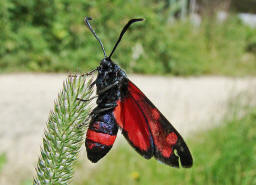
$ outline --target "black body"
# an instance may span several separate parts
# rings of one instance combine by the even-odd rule
[[[122,37],[128,28],[131,24],[138,21],[142,21],[144,19],[132,19],[126,24],[121,33],[119,38],[114,47],[110,55],[106,57],[105,51],[101,42],[88,22],[92,18],[86,18],[85,21],[87,25],[94,35],[99,42],[103,50],[105,58],[101,62],[97,68],[98,74],[96,79],[94,83],[92,83],[96,85],[98,98],[96,102],[97,104],[96,108],[92,112],[92,117],[89,126],[85,143],[87,150],[87,156],[92,162],[96,162],[104,156],[111,149],[112,145],[105,145],[98,142],[96,137],[101,137],[102,133],[107,134],[113,136],[117,136],[118,127],[115,121],[113,114],[113,109],[117,106],[116,101],[122,97],[120,96],[124,96],[127,91],[127,78],[125,73],[116,63],[112,62],[111,57],[120,41],[121,41]],[[94,133],[94,137],[90,137],[91,131],[97,132],[99,134]],[[96,129],[94,126],[94,124],[99,122],[101,123]],[[102,118],[107,115],[110,121],[107,121]],[[104,127],[108,127],[110,129],[104,129]],[[100,147],[91,147],[95,145]]]
[[[96,102],[97,104],[96,108],[92,112],[92,118],[89,125],[89,129],[97,132],[98,133],[102,133],[110,135],[115,136],[117,135],[118,127],[116,123],[113,115],[113,111],[116,106],[116,101],[122,97],[120,96],[124,96],[125,90],[127,87],[127,79],[124,71],[117,65],[108,59],[103,59],[98,69],[98,75],[95,82],[97,88],[97,92],[98,98]],[[112,146],[113,145],[109,146],[99,143],[87,138],[85,143],[87,150],[87,156],[92,162],[96,162],[108,153]],[[99,147],[93,147],[91,150],[88,146],[94,143]],[[100,125],[95,128],[95,124]]]

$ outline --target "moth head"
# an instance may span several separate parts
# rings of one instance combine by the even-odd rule
[[[110,68],[112,66],[112,62],[109,58],[105,58],[101,60],[100,66],[102,66],[104,68]]]

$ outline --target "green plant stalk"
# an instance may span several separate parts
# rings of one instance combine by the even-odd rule
[[[80,127],[87,119],[92,108],[90,101],[85,102],[77,100],[77,98],[88,99],[91,97],[93,90],[90,86],[92,81],[91,78],[87,83],[85,77],[78,77],[76,78],[70,78],[65,81],[63,85],[63,89],[60,93],[54,106],[54,110],[50,112],[49,118],[47,124],[47,128],[44,134],[43,143],[41,150],[41,152],[36,169],[36,176],[34,179],[34,184],[43,184],[41,185],[52,184],[57,185],[68,184],[73,175],[73,165],[78,158],[78,154],[82,144],[83,144],[86,127],[84,126]]]

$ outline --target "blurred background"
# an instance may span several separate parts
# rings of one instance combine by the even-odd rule
[[[129,19],[141,17],[146,20],[133,25],[126,34],[112,58],[127,72],[129,77],[138,85],[185,138],[194,158],[194,166],[190,169],[174,169],[164,165],[153,159],[148,161],[137,154],[121,136],[110,153],[97,164],[88,163],[84,146],[75,171],[74,185],[93,184],[166,185],[171,184],[190,185],[215,185],[219,184],[256,185],[256,113],[255,109],[256,103],[255,93],[256,87],[256,0],[156,0],[124,1],[118,0],[96,1],[76,0],[72,1],[64,0],[0,0],[0,153],[0,185],[22,185],[31,184],[40,150],[44,130],[48,115],[68,73],[88,72],[98,66],[103,54],[98,43],[82,21],[86,15],[94,19],[91,23],[96,32],[101,39],[108,54],[110,53],[122,28]]]

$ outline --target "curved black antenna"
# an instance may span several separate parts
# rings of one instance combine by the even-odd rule
[[[85,23],[88,27],[95,37],[99,42],[103,51],[105,59],[106,57],[107,59],[107,56],[105,50],[101,41],[98,37],[95,32],[92,28],[89,22],[89,20],[93,20],[92,19],[91,17],[85,17],[84,21]]]
[[[137,19],[133,19],[129,20],[129,21],[124,27],[121,33],[120,34],[119,38],[114,47],[111,53],[108,58],[110,59],[115,50],[122,38],[124,34],[132,23],[139,21],[143,21],[145,19],[139,18]]]

